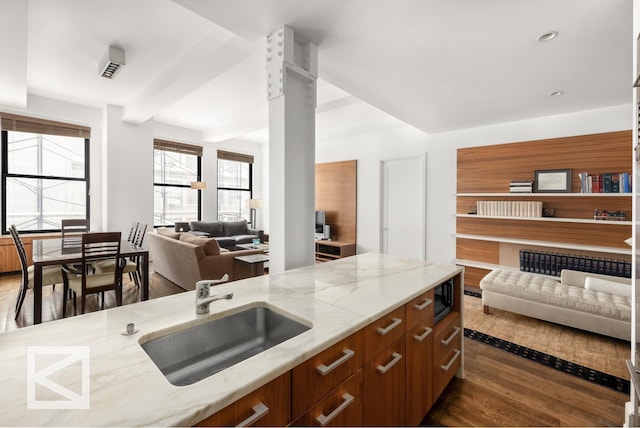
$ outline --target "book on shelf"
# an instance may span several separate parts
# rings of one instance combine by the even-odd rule
[[[542,207],[543,203],[540,201],[476,201],[476,211],[478,216],[531,217],[542,217]]]
[[[549,252],[525,249],[520,249],[520,271],[544,274],[552,276],[560,276],[563,269],[575,270],[585,272],[603,274],[627,278],[631,277],[631,261],[612,259],[582,255],[575,255]]]
[[[626,211],[611,211],[598,209],[594,209],[594,220],[611,221],[626,221]]]
[[[631,193],[632,189],[632,177],[630,172],[612,172],[589,174],[591,173],[584,172],[579,174],[581,182],[581,193]]]
[[[511,180],[509,189],[510,193],[533,193],[533,181],[529,180]]]

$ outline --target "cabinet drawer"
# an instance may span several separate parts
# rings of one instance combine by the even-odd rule
[[[434,340],[434,396],[439,396],[442,391],[455,374],[461,364],[462,358],[462,342],[463,332],[460,323],[460,314],[455,312],[450,314],[440,323],[436,324]]]
[[[405,333],[405,307],[401,306],[395,310],[383,316],[369,325],[364,330],[364,362],[369,361],[386,348],[388,347]]]
[[[434,290],[431,289],[409,302],[405,306],[406,324],[405,329],[407,332],[417,325],[419,323],[428,322],[429,326],[433,326],[434,312]]]
[[[318,354],[296,367],[292,371],[292,414],[294,419],[325,395],[361,368],[363,364],[363,346],[362,331],[354,334]]]
[[[292,422],[291,426],[362,426],[363,404],[362,405],[363,383],[363,374],[361,369],[354,374],[314,405],[305,413],[297,419]]]
[[[286,426],[290,420],[290,410],[291,376],[290,371],[286,373],[210,416],[197,424],[197,426],[236,426],[241,424],[248,426]]]

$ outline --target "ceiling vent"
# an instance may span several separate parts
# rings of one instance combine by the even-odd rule
[[[109,46],[108,51],[102,59],[99,65],[99,72],[101,76],[109,79],[113,79],[117,75],[120,70],[125,64],[125,54],[124,50],[118,47],[114,46]]]

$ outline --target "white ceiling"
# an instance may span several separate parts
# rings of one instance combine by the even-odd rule
[[[0,60],[0,105],[25,109],[28,93],[102,108],[105,104],[123,105],[125,121],[138,122],[153,119],[202,131],[206,141],[214,142],[236,137],[260,142],[267,140],[268,108],[265,86],[265,36],[283,23],[295,29],[296,35],[318,44],[319,75],[317,133],[319,139],[350,134],[361,129],[375,130],[409,124],[428,134],[517,120],[631,103],[632,67],[632,2],[628,0],[139,0],[1,0],[0,5],[0,36],[7,53]],[[126,50],[126,65],[113,81],[98,76],[98,64],[110,44]],[[552,29],[560,33],[556,39],[543,43],[536,41],[537,36]],[[564,96],[550,98],[549,92],[563,90]]]

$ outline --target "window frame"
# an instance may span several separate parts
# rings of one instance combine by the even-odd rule
[[[198,146],[191,146],[186,144],[154,139],[154,160],[155,158],[155,150],[161,151],[179,153],[196,156],[197,166],[196,177],[196,181],[202,181],[202,148]],[[159,187],[183,189],[191,189],[191,184],[175,184],[159,183],[155,181],[155,164],[154,167],[154,180],[153,178],[154,194],[156,186]],[[198,194],[197,199],[197,221],[202,221],[202,205],[203,197],[202,190],[197,189]],[[155,214],[154,216],[154,228],[159,228],[174,227],[176,224],[155,224]],[[153,209],[155,213],[155,204]]]
[[[234,191],[249,192],[249,200],[253,198],[253,175],[254,157],[250,155],[245,155],[243,154],[218,150],[217,158],[218,162],[216,176],[219,177],[220,167],[219,161],[221,160],[247,163],[249,166],[249,175],[248,180],[249,186],[248,188],[217,186],[217,219],[220,220],[220,191]],[[250,221],[250,217],[244,220]],[[220,183],[218,179],[216,183]]]
[[[7,220],[7,179],[12,178],[55,180],[73,182],[85,182],[85,218],[90,220],[90,184],[90,137],[84,137],[84,178],[46,175],[28,174],[13,173],[9,172],[8,145],[8,134],[9,130],[3,128],[0,132],[1,136],[0,140],[2,164],[1,169],[1,177],[2,199],[1,204],[2,210],[1,219],[2,235],[9,235]],[[20,233],[29,234],[60,232],[61,228],[51,228],[53,229],[20,230]],[[30,131],[41,135],[60,135],[55,133],[37,132]],[[17,132],[29,132],[27,131],[17,130]]]

